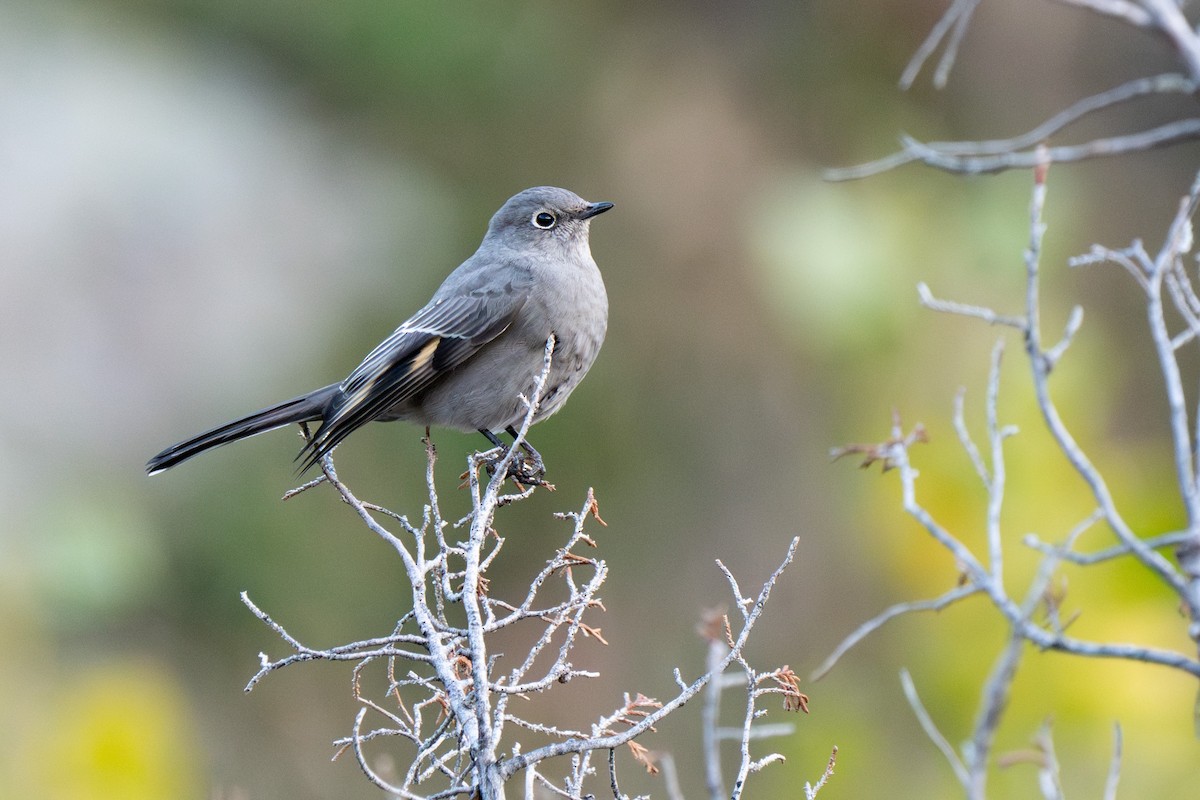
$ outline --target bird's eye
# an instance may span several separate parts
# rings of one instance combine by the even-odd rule
[[[555,215],[547,211],[540,211],[533,216],[532,223],[537,227],[546,230],[551,229],[556,224],[557,220]]]

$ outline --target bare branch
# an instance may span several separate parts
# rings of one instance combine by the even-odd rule
[[[1052,370],[1063,356],[1081,327],[1084,314],[1082,306],[1075,305],[1064,328],[1063,336],[1054,346],[1045,352],[1043,356],[1047,364],[1048,369]]]
[[[1046,721],[1040,729],[1035,740],[1035,745],[1040,754],[1038,774],[1039,787],[1045,800],[1063,800],[1063,793],[1060,776],[1061,770],[1054,746],[1050,723]]]
[[[726,796],[724,784],[722,777],[718,729],[720,708],[721,680],[712,680],[705,690],[705,699],[702,708],[702,730],[706,786],[710,800],[720,800]],[[715,674],[729,649],[715,631],[708,638],[707,660],[706,667],[708,674]]]
[[[982,695],[983,700],[974,728],[971,740],[964,747],[964,759],[969,780],[964,785],[968,799],[982,800],[985,796],[988,762],[997,729],[1002,715],[1007,705],[1012,683],[1015,677],[1024,644],[1019,632],[1011,636],[1005,648],[998,658],[984,687]]]
[[[981,0],[953,0],[952,5],[939,20],[918,49],[904,71],[900,80],[901,89],[906,90],[910,88],[924,64],[941,43],[945,40],[946,46],[935,73],[933,84],[938,89],[944,88],[957,55],[958,48],[969,24],[972,15]]]
[[[985,488],[992,482],[987,468],[977,447],[974,442],[966,425],[964,410],[965,387],[960,387],[955,395],[953,419],[953,424],[960,443],[966,452],[977,474]]]
[[[1123,733],[1119,723],[1114,723],[1114,732],[1113,752],[1105,785],[1104,800],[1116,800],[1118,787],[1120,779],[1123,742]]]
[[[838,750],[836,746],[833,748],[825,769],[820,779],[814,784],[805,783],[805,800],[814,800],[819,792],[826,784],[829,778],[833,776]]]
[[[967,584],[953,589],[938,597],[929,600],[904,602],[893,605],[880,614],[860,626],[841,642],[838,646],[812,674],[809,679],[816,681],[828,674],[844,654],[876,630],[880,628],[889,621],[904,614],[922,611],[939,611],[958,601],[980,592],[980,588],[974,584]]]
[[[934,297],[926,283],[920,282],[917,287],[920,300],[923,306],[932,310],[942,312],[977,318],[986,322],[990,325],[1002,325],[1015,328],[1023,331],[1027,326],[1027,322],[1024,318],[1002,315],[988,308],[939,299]]]
[[[513,756],[503,761],[500,766],[503,776],[510,776],[523,769],[529,764],[564,755],[594,750],[605,750],[619,747],[639,736],[694,697],[717,675],[724,672],[741,654],[749,635],[762,612],[776,581],[793,560],[799,541],[798,537],[793,539],[783,560],[765,583],[748,611],[745,622],[728,654],[719,662],[717,671],[711,671],[699,677],[678,693],[674,698],[623,731],[594,737],[586,740],[570,739],[545,745],[529,752]]]
[[[1134,79],[1112,88],[1077,101],[1067,108],[1053,115],[1034,128],[1015,137],[973,142],[968,141],[932,142],[928,145],[948,155],[965,156],[997,155],[1034,148],[1045,143],[1054,135],[1087,116],[1139,98],[1162,94],[1175,94],[1192,95],[1198,90],[1197,82],[1177,73],[1166,73],[1158,75]]]
[[[1150,27],[1153,23],[1153,18],[1148,12],[1136,4],[1127,0],[1056,0],[1062,4],[1080,7],[1099,14],[1112,17],[1137,27]]]
[[[1045,182],[1035,181],[1030,214],[1030,239],[1025,259],[1027,276],[1026,311],[1030,323],[1025,342],[1030,364],[1037,403],[1047,427],[1065,456],[1088,485],[1108,524],[1124,545],[1153,572],[1176,591],[1181,593],[1183,580],[1170,562],[1144,544],[1133,532],[1121,516],[1105,480],[1068,431],[1049,392],[1048,379],[1051,367],[1047,362],[1042,348],[1038,317],[1040,312],[1039,285],[1041,244],[1045,231],[1042,215],[1045,199]]]
[[[910,674],[906,669],[901,669],[900,677],[905,696],[927,736],[935,745],[947,760],[963,788],[970,786],[970,777],[967,769],[953,748],[939,730],[928,713],[920,699]]]
[[[1004,439],[1016,430],[1001,424],[998,409],[1000,341],[993,350],[986,403],[989,462],[974,442],[965,420],[963,390],[955,397],[955,432],[988,496],[984,513],[986,559],[965,545],[958,533],[940,524],[918,499],[910,449],[916,439],[894,422],[890,439],[878,445],[850,445],[834,453],[866,453],[865,465],[879,462],[900,474],[903,507],[954,560],[963,584],[933,600],[896,604],[854,631],[815,674],[821,676],[854,644],[889,620],[909,611],[936,610],[975,594],[983,594],[1008,625],[1008,638],[983,688],[972,734],[960,757],[940,733],[918,697],[909,674],[901,672],[905,693],[926,733],[945,756],[970,799],[983,800],[992,748],[1026,644],[1083,657],[1116,658],[1171,667],[1200,678],[1200,660],[1180,653],[1135,644],[1084,641],[1064,634],[1075,616],[1064,617],[1065,580],[1055,576],[1063,561],[1084,567],[1129,555],[1182,600],[1191,639],[1200,643],[1200,399],[1189,408],[1180,354],[1187,348],[1189,371],[1200,336],[1200,293],[1194,283],[1194,265],[1184,260],[1194,246],[1193,220],[1200,203],[1200,173],[1179,205],[1161,249],[1152,257],[1138,240],[1122,251],[1094,245],[1089,254],[1071,259],[1071,266],[1110,261],[1122,267],[1142,290],[1150,333],[1167,398],[1167,417],[1179,493],[1187,518],[1186,529],[1151,537],[1136,533],[1119,511],[1106,479],[1069,431],[1049,391],[1049,377],[1083,326],[1083,307],[1073,307],[1058,341],[1049,346],[1042,340],[1040,283],[1047,170],[1051,164],[1136,152],[1200,137],[1200,117],[1182,118],[1143,130],[1067,144],[1049,142],[1084,117],[1151,95],[1184,94],[1193,100],[1200,92],[1200,33],[1185,16],[1180,0],[1057,0],[1062,3],[1157,33],[1185,64],[1185,73],[1139,78],[1074,103],[1022,135],[1006,139],[926,143],[905,135],[900,151],[874,162],[826,173],[830,180],[855,179],[914,162],[961,174],[991,173],[1014,168],[1031,168],[1033,175],[1025,265],[1024,316],[1001,315],[990,307],[936,299],[923,282],[917,288],[924,307],[1020,330],[1037,407],[1056,446],[1090,492],[1096,508],[1059,543],[1047,544],[1031,533],[1023,541],[1043,557],[1020,602],[1008,594],[1003,567],[1006,539],[1001,525],[1005,494]],[[943,86],[977,2],[954,0],[906,67],[901,83],[906,89],[938,47],[945,47],[933,85]],[[1035,737],[1033,749],[998,762],[1033,761],[1038,767],[1038,782],[1043,798],[1063,797],[1058,760],[1048,722]],[[1118,543],[1086,554],[1075,549],[1076,541],[1102,521]],[[1116,797],[1123,737],[1118,725],[1105,793],[1107,800]],[[1175,546],[1176,566],[1160,549]],[[1043,608],[1044,619],[1033,618]]]
[[[904,164],[916,162],[947,172],[966,175],[990,174],[1016,169],[1032,169],[1047,160],[1053,163],[1068,163],[1145,151],[1200,138],[1200,118],[1186,118],[1129,134],[1095,139],[1079,144],[1047,147],[1044,159],[1035,148],[998,153],[974,152],[948,152],[936,143],[924,143],[910,137],[902,137],[902,149],[897,153],[880,160],[853,167],[828,170],[823,175],[828,181],[846,181],[872,176]],[[956,149],[978,146],[982,143],[956,143]]]
[[[1200,41],[1193,27],[1184,16],[1179,3],[1172,0],[1141,0],[1141,3],[1150,15],[1154,26],[1169,40],[1188,67],[1189,72],[1194,79],[1200,79]]]
[[[988,546],[988,560],[992,579],[996,585],[1003,587],[1003,553],[1000,518],[1004,497],[1006,478],[1006,470],[1003,452],[1003,440],[1014,431],[1000,425],[998,418],[998,401],[1001,363],[1004,349],[1003,339],[999,339],[993,347],[991,366],[987,383],[986,411],[988,436],[991,455],[991,480],[988,484],[988,505],[986,515],[986,527]]]
[[[1083,566],[1096,564],[1130,555],[1132,551],[1129,547],[1120,544],[1091,553],[1081,553],[1061,550],[1059,546],[1046,543],[1033,534],[1028,534],[1023,541],[1028,546],[1045,553],[1053,553],[1064,561]],[[1191,532],[1183,531],[1170,533],[1144,540],[1146,546],[1152,549],[1159,549],[1175,546],[1188,541],[1192,536]],[[1104,515],[1097,510],[1089,520],[1100,520]]]
[[[530,496],[534,485],[506,495],[502,488],[536,409],[550,367],[554,341],[548,341],[544,368],[527,403],[525,422],[507,452],[470,456],[467,479],[473,510],[451,529],[441,515],[434,477],[435,449],[426,437],[428,503],[417,528],[403,516],[358,498],[338,476],[330,454],[320,460],[324,480],[370,529],[399,555],[412,588],[412,608],[399,619],[390,635],[323,649],[309,648],[243,594],[243,603],[294,652],[273,662],[265,655],[247,690],[271,672],[294,663],[317,660],[353,662],[352,693],[359,707],[348,736],[335,741],[335,757],[350,750],[371,782],[398,797],[431,799],[470,796],[493,800],[503,797],[504,783],[524,768],[527,794],[540,786],[562,797],[583,797],[585,783],[598,777],[591,756],[607,751],[613,795],[622,797],[616,781],[615,751],[623,746],[652,773],[658,757],[634,740],[711,683],[718,692],[736,685],[745,688],[746,710],[742,725],[732,735],[711,718],[713,748],[726,737],[742,742],[736,796],[748,775],[782,759],[777,753],[751,757],[750,742],[792,730],[791,726],[751,724],[765,712],[757,706],[767,695],[783,696],[787,710],[808,710],[791,669],[755,672],[743,652],[777,579],[793,560],[799,540],[794,537],[783,560],[755,597],[745,597],[732,573],[718,561],[740,613],[741,624],[735,637],[724,616],[715,641],[729,646],[710,659],[709,670],[689,684],[674,670],[678,694],[665,704],[640,695],[626,696],[624,706],[588,727],[569,730],[514,713],[510,701],[548,691],[569,680],[598,675],[570,662],[579,637],[604,641],[599,628],[584,619],[604,607],[598,593],[609,571],[602,560],[575,552],[597,544],[583,529],[589,519],[603,525],[592,489],[576,512],[555,515],[572,523],[568,539],[531,581],[518,603],[492,596],[486,572],[499,559],[504,540],[492,527],[496,509]],[[409,766],[386,778],[370,765],[365,750],[393,738],[413,748]],[[489,655],[489,637],[515,625],[532,633],[528,651],[509,656],[502,674],[497,656]],[[370,664],[382,664],[387,678],[382,700],[372,698],[364,685]],[[550,742],[527,752],[505,738],[509,724]],[[544,762],[565,754],[571,763],[561,787],[545,778]],[[400,523],[400,535],[386,529],[379,517]],[[379,715],[384,724],[369,729],[370,715]],[[724,674],[735,663],[742,677]],[[481,469],[491,474],[485,485],[480,480]]]

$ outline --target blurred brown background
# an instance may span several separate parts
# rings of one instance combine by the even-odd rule
[[[702,610],[729,603],[713,558],[723,559],[751,592],[797,534],[803,542],[759,629],[750,656],[762,667],[786,663],[806,676],[853,627],[895,601],[938,594],[954,582],[955,566],[899,510],[897,480],[828,460],[830,446],[886,437],[893,408],[928,427],[933,442],[919,452],[926,503],[973,546],[981,544],[984,496],[949,427],[954,391],[966,385],[969,422],[980,427],[988,351],[1002,331],[920,310],[913,286],[923,279],[941,296],[1020,310],[1030,177],[1026,173],[965,180],[912,167],[856,184],[824,184],[820,171],[889,153],[901,131],[935,139],[1013,136],[1083,95],[1175,66],[1155,39],[1046,1],[982,4],[947,90],[897,91],[895,79],[946,3],[896,0],[734,3],[409,3],[379,0],[2,0],[0,18],[0,591],[0,797],[376,798],[352,759],[328,760],[355,714],[347,665],[293,667],[244,696],[260,650],[279,656],[284,646],[237,601],[242,589],[310,645],[384,634],[406,607],[400,565],[325,491],[282,504],[298,442],[282,431],[215,452],[153,480],[142,475],[145,458],[183,435],[340,378],[477,246],[491,212],[520,188],[549,182],[617,206],[591,229],[612,302],[610,336],[598,364],[564,411],[535,432],[557,488],[502,514],[506,563],[539,565],[564,534],[551,512],[576,508],[593,485],[609,528],[595,532],[611,570],[601,624],[610,644],[580,649],[604,678],[562,695],[579,725],[618,705],[622,691],[668,696],[673,666],[698,674],[704,649],[693,630]],[[1120,248],[1139,235],[1155,248],[1198,163],[1191,146],[1051,171],[1045,260],[1047,339],[1082,302],[1087,322],[1052,385],[1074,432],[1108,475],[1129,519],[1146,535],[1179,526],[1161,400],[1135,288],[1112,267],[1068,272],[1064,261],[1096,241]],[[899,620],[850,653],[828,679],[803,685],[813,700],[794,737],[770,743],[789,759],[751,778],[749,797],[795,796],[839,745],[839,771],[821,798],[954,796],[952,775],[905,705],[896,674],[907,666],[951,742],[968,736],[981,684],[1004,636],[995,616],[978,601],[938,616]],[[1052,716],[1068,794],[1099,796],[1116,719],[1127,736],[1123,797],[1168,797],[1200,784],[1200,749],[1191,729],[1196,682],[1167,671],[1029,653],[997,748],[1018,750]],[[1017,340],[1010,341],[1001,411],[1023,434],[1010,442],[1008,528],[1015,591],[1033,563],[1016,542],[1028,530],[1056,540],[1089,511],[1085,493],[1039,428]],[[1189,648],[1172,599],[1135,568],[1116,566],[1071,572],[1070,607],[1086,610],[1073,632],[1092,638]],[[422,504],[420,430],[401,424],[368,428],[339,450],[339,470],[361,495],[415,516]],[[688,796],[700,796],[698,709],[688,708],[644,744],[676,754]],[[1123,131],[1191,111],[1176,98],[1137,106],[1081,127],[1080,136]],[[448,515],[467,503],[451,486],[476,438],[438,432]],[[1031,797],[1036,776],[1027,764],[994,775],[995,797]]]

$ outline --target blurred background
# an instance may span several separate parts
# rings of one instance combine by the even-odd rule
[[[563,412],[534,432],[557,487],[501,515],[507,546],[492,591],[516,590],[566,536],[552,512],[577,509],[592,485],[608,528],[593,530],[611,570],[601,624],[609,646],[586,642],[575,661],[603,672],[602,680],[565,689],[551,712],[582,725],[619,705],[622,691],[669,697],[672,667],[698,675],[705,650],[694,629],[704,610],[729,604],[716,557],[754,591],[798,535],[802,543],[754,638],[750,656],[762,669],[787,664],[806,677],[852,629],[893,602],[936,595],[955,583],[956,564],[900,512],[897,478],[828,459],[831,446],[886,438],[893,409],[931,433],[917,455],[925,503],[972,547],[982,544],[984,496],[950,426],[954,392],[965,385],[968,422],[981,432],[988,352],[1004,331],[919,309],[914,285],[924,279],[940,296],[1020,311],[1030,175],[1023,173],[967,180],[912,167],[854,184],[823,183],[821,171],[890,153],[902,131],[930,140],[1019,134],[1083,95],[1177,66],[1152,37],[1039,0],[981,4],[947,89],[897,90],[897,76],[947,3],[892,0],[732,3],[408,3],[380,0],[0,0],[0,520],[0,798],[376,798],[351,758],[329,759],[356,712],[346,664],[293,667],[243,694],[261,651],[282,656],[285,646],[238,602],[242,589],[306,643],[322,647],[387,632],[407,607],[401,565],[325,490],[282,503],[299,441],[283,431],[225,448],[151,480],[142,473],[146,457],[188,434],[342,377],[478,245],[490,214],[516,190],[548,182],[617,206],[592,227],[592,249],[610,288],[610,335],[596,367]],[[1196,170],[1198,147],[1190,146],[1050,171],[1044,324],[1052,340],[1076,302],[1086,307],[1086,325],[1052,382],[1069,425],[1107,475],[1128,518],[1144,536],[1180,526],[1159,389],[1136,287],[1113,267],[1068,271],[1065,260],[1097,241],[1117,248],[1140,236],[1155,248]],[[1005,636],[993,613],[979,600],[941,614],[897,620],[849,653],[827,679],[802,684],[812,701],[794,736],[770,743],[788,759],[751,778],[749,797],[795,796],[839,745],[838,772],[821,798],[955,796],[953,777],[905,704],[897,675],[906,666],[950,741],[968,737],[982,684]],[[1179,797],[1200,783],[1200,748],[1192,731],[1196,682],[1170,671],[1028,652],[996,749],[1023,751],[1042,722],[1052,718],[1067,793],[1099,796],[1117,719],[1125,730],[1123,797]],[[1017,591],[1035,563],[1016,543],[1028,531],[1057,540],[1091,510],[1085,492],[1039,426],[1018,341],[1010,335],[1000,413],[1022,430],[1009,446],[1010,581]],[[1078,636],[1190,649],[1175,599],[1134,567],[1067,570]],[[340,472],[362,496],[417,517],[423,504],[421,430],[400,424],[368,428],[338,450]],[[702,796],[698,708],[688,708],[642,743],[675,754],[689,797]],[[1190,111],[1179,97],[1136,105],[1080,127],[1079,137],[1127,131]],[[436,431],[448,517],[468,506],[455,478],[478,438]],[[1031,797],[1035,769],[1019,763],[992,776],[994,797]],[[662,791],[627,762],[628,791]],[[1098,529],[1084,546],[1109,544]]]

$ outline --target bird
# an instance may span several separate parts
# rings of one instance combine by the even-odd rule
[[[493,215],[478,250],[449,274],[427,303],[373,349],[345,379],[207,430],[164,449],[145,464],[148,475],[158,474],[207,450],[294,423],[320,423],[296,457],[302,474],[367,422],[403,420],[422,425],[481,432],[493,446],[508,450],[497,433],[518,434],[516,429],[527,413],[526,401],[542,371],[548,339],[554,336],[552,362],[533,421],[537,423],[558,411],[595,361],[607,331],[608,303],[604,281],[589,248],[590,219],[614,207],[612,202],[589,202],[569,190],[546,185],[523,190],[509,199]],[[531,463],[520,468],[521,483],[538,483],[545,470],[541,455],[525,442]]]

